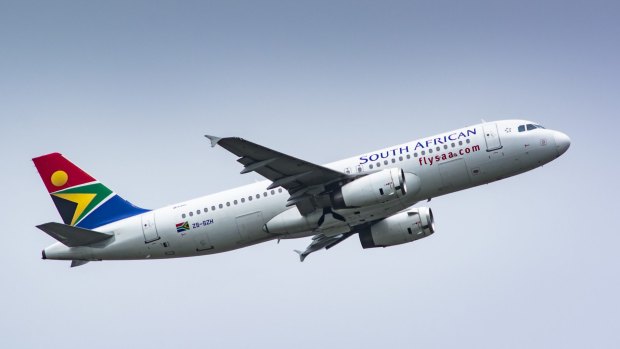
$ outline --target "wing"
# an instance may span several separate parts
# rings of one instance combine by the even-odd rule
[[[244,167],[240,174],[254,171],[273,182],[267,189],[283,187],[291,194],[286,206],[297,205],[302,215],[311,212],[317,207],[323,207],[314,200],[314,195],[325,191],[327,187],[334,183],[354,178],[350,175],[308,162],[237,137],[218,138],[214,136],[206,135],[211,141],[212,146],[218,145],[240,157],[237,161],[241,163]]]
[[[344,233],[333,236],[329,236],[322,234],[318,234],[313,236],[311,244],[303,251],[295,250],[295,251],[299,256],[302,263],[308,255],[312,253],[320,250],[324,248],[329,249],[333,247],[343,241],[357,232],[358,231],[352,231],[350,232]]]

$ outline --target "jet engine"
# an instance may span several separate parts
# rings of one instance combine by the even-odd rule
[[[426,207],[421,207],[397,214],[375,223],[370,226],[359,233],[360,242],[363,248],[386,247],[411,242],[428,236],[434,233],[434,220],[432,210]]]
[[[383,203],[399,198],[407,194],[407,188],[405,184],[405,175],[402,169],[396,168],[392,168],[376,172],[357,179],[344,185],[337,191],[333,193],[331,198],[333,207],[337,209],[360,207]]]

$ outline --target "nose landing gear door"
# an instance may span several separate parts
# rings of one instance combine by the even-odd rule
[[[499,134],[496,123],[487,123],[483,125],[483,129],[487,148],[487,152],[489,152],[503,148],[500,139]]]
[[[142,226],[145,243],[149,243],[160,239],[156,228],[154,216],[154,212],[147,212],[142,215]]]

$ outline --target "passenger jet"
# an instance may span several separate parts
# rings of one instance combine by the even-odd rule
[[[312,237],[311,242],[304,251],[297,251],[302,262],[309,254],[322,249],[329,249],[356,233],[363,248],[387,247],[410,242],[429,236],[435,232],[433,212],[427,207],[412,207],[418,202],[513,176],[542,166],[562,155],[570,146],[570,138],[562,132],[547,129],[535,123],[522,120],[505,120],[483,123],[370,152],[324,165],[315,164],[236,137],[219,138],[207,135],[213,147],[218,145],[237,156],[242,167],[241,174],[256,172],[267,180],[153,210],[134,206],[58,153],[36,157],[33,161],[63,221],[42,224],[37,227],[58,241],[42,251],[42,259],[70,260],[72,268],[90,261],[156,259],[197,256],[225,252],[272,240]]]

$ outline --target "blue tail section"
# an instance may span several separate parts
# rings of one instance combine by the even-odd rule
[[[114,196],[104,203],[78,223],[77,226],[82,228],[91,229],[139,214],[150,211],[149,210],[137,207],[114,193]]]

